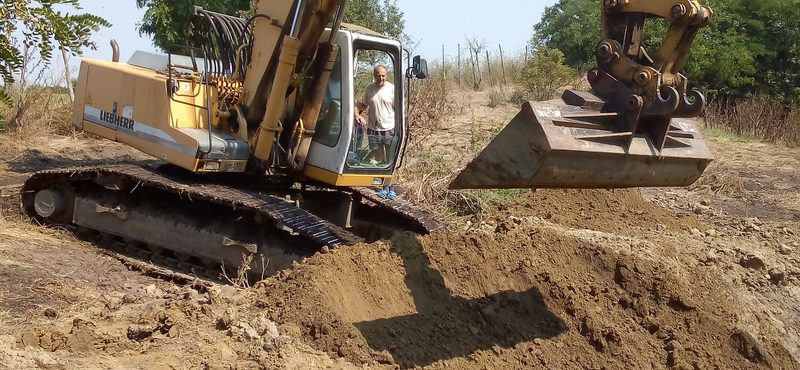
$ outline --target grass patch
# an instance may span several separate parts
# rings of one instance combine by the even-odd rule
[[[705,138],[719,138],[738,143],[751,143],[760,141],[757,138],[743,135],[739,135],[729,130],[722,127],[712,127],[704,126],[700,129],[702,133]]]

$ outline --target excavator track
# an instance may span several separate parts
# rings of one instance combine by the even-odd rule
[[[363,239],[306,211],[278,196],[211,184],[198,184],[181,180],[174,174],[160,168],[146,168],[128,165],[106,167],[84,167],[48,170],[33,174],[21,188],[21,205],[27,214],[43,223],[64,226],[84,234],[99,234],[105,244],[122,243],[128,250],[128,254],[138,255],[184,271],[198,271],[200,266],[215,270],[220,266],[228,267],[228,273],[234,273],[245,263],[257,274],[269,275],[284,268],[325,246],[353,245]]]
[[[271,275],[324,248],[353,245],[375,236],[357,232],[359,228],[346,229],[316,215],[300,206],[300,199],[323,198],[321,209],[325,209],[332,193],[348,199],[357,199],[356,214],[367,212],[362,218],[395,219],[402,229],[423,233],[435,232],[443,227],[433,214],[405,200],[380,199],[372,188],[323,189],[316,191],[285,189],[261,189],[258,183],[242,184],[239,188],[225,183],[208,183],[175,171],[170,166],[152,168],[129,165],[99,167],[81,167],[47,170],[36,173],[27,179],[22,186],[20,194],[23,211],[40,223],[64,227],[114,253],[120,253],[145,262],[141,270],[185,278],[193,276],[230,283],[245,276],[250,281]],[[177,271],[172,273],[147,267],[150,262]]]
[[[418,228],[420,233],[425,234],[430,234],[442,230],[446,225],[440,221],[436,215],[425,209],[420,207],[414,203],[402,198],[392,199],[379,197],[377,192],[373,188],[361,187],[354,187],[353,190],[362,197],[368,200],[373,204],[389,212],[397,215],[413,223]]]

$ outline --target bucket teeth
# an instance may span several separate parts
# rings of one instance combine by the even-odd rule
[[[665,137],[655,139],[664,143],[655,143],[644,124],[637,133],[614,130],[619,118],[616,113],[584,108],[565,104],[562,99],[543,102],[525,102],[522,109],[504,129],[448,186],[452,189],[500,188],[607,188],[673,186],[686,186],[696,181],[713,159],[713,155],[692,120],[675,118],[669,121]]]

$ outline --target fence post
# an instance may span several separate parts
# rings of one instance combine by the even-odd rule
[[[442,65],[443,75],[443,79],[446,79],[447,77],[447,67],[445,63],[445,46],[443,43],[442,48]]]
[[[491,65],[489,57],[489,53],[487,49],[486,52],[486,57],[487,69],[489,78],[489,82],[490,86],[494,86],[492,73],[491,70]]]
[[[458,75],[457,82],[460,87],[461,85],[461,53],[460,42],[458,45],[458,52],[457,71],[457,77]]]
[[[498,45],[499,47],[500,57],[501,65],[503,80],[503,84],[507,84],[506,72],[505,69],[504,62],[504,58],[503,54],[502,45]]]

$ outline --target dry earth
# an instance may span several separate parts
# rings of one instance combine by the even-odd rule
[[[542,368],[565,369],[800,369],[800,193],[799,151],[716,136],[708,139],[717,158],[700,181],[689,188],[667,189],[532,191],[505,201],[496,213],[481,220],[457,219],[449,231],[428,236],[397,234],[391,240],[322,252],[246,290],[214,285],[205,290],[149,277],[66,232],[34,225],[22,218],[8,201],[3,203],[0,238],[0,367],[14,369],[239,369],[262,368],[291,369],[513,369]],[[34,169],[88,163],[106,163],[148,160],[118,145],[81,138],[44,138],[27,150],[2,137],[6,162],[0,173],[4,199],[13,199],[14,183]],[[517,113],[510,105],[488,108],[486,93],[455,96],[456,114],[445,137],[425,145],[454,163],[461,163],[476,152],[476,137],[486,136]]]

